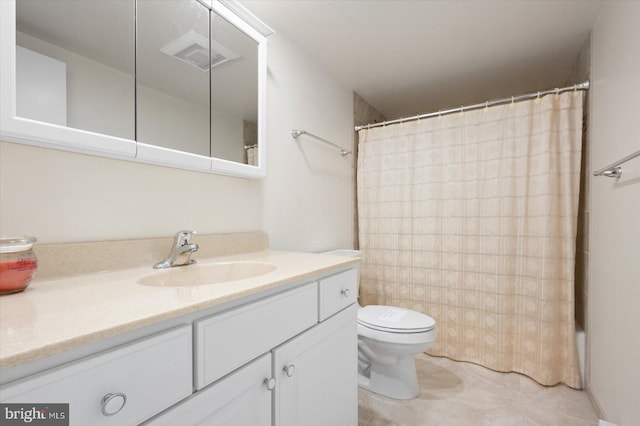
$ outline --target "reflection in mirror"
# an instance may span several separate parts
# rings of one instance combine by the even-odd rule
[[[209,157],[210,153],[210,136],[209,113],[210,102],[209,9],[194,0],[146,0],[137,2],[137,94],[137,141]]]
[[[211,93],[211,152],[213,157],[235,162],[257,166],[257,152],[258,134],[257,130],[258,114],[258,43],[212,10],[211,17],[211,56],[212,60]]]
[[[96,0],[89,2],[73,0],[18,0],[16,6],[16,116],[127,139],[134,139],[134,34],[135,0],[114,1],[110,0]]]

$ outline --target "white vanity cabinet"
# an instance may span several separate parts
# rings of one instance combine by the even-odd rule
[[[357,426],[357,307],[355,303],[358,289],[357,269],[350,269],[271,297],[197,321],[194,325],[196,369],[195,374],[196,394],[149,422],[148,426],[172,425],[243,426]],[[247,364],[247,360],[259,355],[258,359]]]
[[[149,422],[145,426],[201,425],[214,426],[328,426],[357,426],[357,308],[354,303],[347,308],[264,354],[260,357],[201,390],[188,399]],[[298,290],[298,295],[306,292],[309,286]],[[263,328],[263,334],[269,334],[269,326]],[[264,317],[265,322],[270,323],[269,317]],[[210,323],[215,317],[204,321]],[[279,312],[271,312],[277,317]],[[246,310],[238,315],[246,314]]]
[[[252,295],[249,302],[221,305],[169,321],[166,330],[72,362],[0,387],[0,401],[4,403],[70,403],[70,426],[99,425],[131,425],[292,426],[356,426],[357,420],[357,268],[310,277],[311,282],[290,283],[287,290],[270,290],[268,296]]]

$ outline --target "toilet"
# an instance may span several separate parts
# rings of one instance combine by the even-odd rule
[[[359,386],[375,393],[395,399],[412,399],[419,395],[420,389],[418,383],[414,356],[427,350],[432,345],[436,338],[435,320],[428,316],[414,311],[395,307],[380,305],[369,305],[358,309],[358,380]]]
[[[387,397],[401,400],[415,398],[420,392],[415,364],[415,356],[431,347],[437,336],[435,320],[427,315],[403,308],[381,305],[369,305],[358,309],[358,383],[360,387]],[[334,250],[324,254],[360,257],[362,252],[356,250]]]

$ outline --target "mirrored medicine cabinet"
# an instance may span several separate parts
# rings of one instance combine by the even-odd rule
[[[266,37],[271,31],[259,30],[231,10],[240,6],[233,1],[219,0],[1,0],[0,36],[1,74],[0,140],[15,142],[182,168],[251,178],[265,176],[266,140],[265,106],[266,76]]]

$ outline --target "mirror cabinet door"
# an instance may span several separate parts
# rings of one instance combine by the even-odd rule
[[[258,156],[258,43],[214,11],[211,11],[211,59],[212,63],[211,74],[211,157],[257,166]]]
[[[143,143],[210,157],[210,125],[209,120],[210,94],[209,15],[209,9],[195,0],[145,0],[137,2],[137,38],[136,61],[137,85],[136,95],[137,113],[137,141]]]
[[[88,2],[73,0],[17,0],[16,5],[16,116],[43,122],[131,140],[135,138],[134,56],[135,32],[135,0],[96,0]]]

